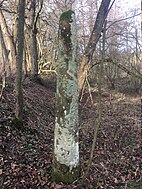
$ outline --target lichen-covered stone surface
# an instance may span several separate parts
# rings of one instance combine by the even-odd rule
[[[64,182],[71,182],[79,176],[79,145],[78,121],[78,94],[77,73],[76,50],[77,45],[76,42],[76,32],[75,15],[73,11],[69,10],[69,11],[63,13],[60,18],[59,25],[59,53],[57,69],[57,77],[56,108],[56,112],[54,140],[54,155],[53,172],[54,178]],[[61,174],[63,176],[61,179]],[[60,175],[60,180],[59,178]]]

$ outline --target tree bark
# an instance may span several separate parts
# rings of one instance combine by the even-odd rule
[[[37,22],[39,18],[39,16],[43,6],[43,1],[44,0],[40,1],[40,7],[36,15],[36,10],[37,2],[36,0],[32,0],[31,2],[30,11],[30,24],[29,29],[30,37],[29,41],[30,47],[30,52],[31,68],[31,72],[32,78],[36,80],[38,75],[38,51],[37,34],[38,31],[37,26]]]
[[[78,120],[78,89],[77,74],[76,51],[77,44],[76,43],[77,39],[76,36],[76,32],[75,15],[73,11],[69,10],[69,11],[63,13],[60,18],[59,25],[59,55],[57,71],[57,101],[55,126],[54,143],[54,147],[53,170],[53,180],[60,181],[66,183],[71,183],[79,177],[79,157]]]
[[[16,59],[16,77],[15,81],[16,97],[16,108],[15,115],[17,120],[22,121],[23,115],[23,100],[22,83],[22,72],[23,58],[24,40],[24,26],[25,4],[25,0],[19,0],[17,15],[17,30],[16,35],[17,33],[16,40],[16,54],[17,52]]]
[[[3,34],[1,29],[1,25],[0,27],[0,73],[2,77],[5,76],[3,77],[9,76],[10,72],[10,68],[8,60],[8,49],[7,51],[6,46],[4,40]]]
[[[0,23],[1,29],[3,33],[4,39],[7,49],[8,51],[9,49],[9,53],[8,56],[10,64],[11,72],[14,73],[15,73],[16,69],[16,61],[15,56],[16,58],[16,52],[14,42],[10,33],[8,29],[8,27],[6,21],[2,12],[2,10],[0,10]]]
[[[36,2],[37,2],[36,0],[32,0],[31,2],[30,9],[30,24],[29,28],[30,36],[29,42],[30,46],[30,52],[31,68],[31,74],[33,79],[36,79],[38,74],[38,58],[37,45],[37,41],[36,37],[37,33],[37,29],[35,21],[36,15]]]
[[[8,72],[8,70],[6,70],[6,66],[8,65],[8,55],[6,47],[4,42],[3,35],[1,28],[1,25],[0,28],[0,74],[2,78],[2,86],[0,94],[0,99],[1,99],[3,91],[4,87],[5,89],[6,83],[6,72]],[[7,74],[8,76],[8,73]]]
[[[85,50],[83,58],[80,64],[80,66],[78,74],[78,79],[79,93],[80,95],[86,78],[87,77],[87,73],[89,68],[89,64],[91,61],[98,42],[101,35],[101,33],[103,30],[104,23],[107,16],[107,15],[109,8],[111,0],[102,0],[98,13],[96,19],[93,29],[91,33],[91,35],[87,46]]]

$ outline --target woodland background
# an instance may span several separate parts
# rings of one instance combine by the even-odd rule
[[[88,45],[93,32],[94,25],[98,22],[96,19],[102,1],[96,0],[79,1],[37,0],[26,0],[25,5],[24,28],[24,44],[22,73],[20,71],[20,76],[22,85],[23,97],[22,112],[21,117],[24,123],[20,128],[13,124],[13,119],[15,113],[17,98],[17,91],[15,79],[17,76],[16,60],[17,54],[17,8],[19,0],[0,0],[0,85],[1,89],[0,102],[0,187],[4,189],[9,188],[77,188],[92,189],[90,188],[122,189],[140,189],[141,185],[141,152],[140,148],[141,142],[142,109],[141,90],[142,75],[141,52],[141,7],[134,7],[125,11],[123,2],[117,0],[111,2],[112,6],[104,23],[97,42],[95,48]],[[81,177],[73,183],[66,185],[62,183],[53,182],[51,178],[53,149],[54,127],[55,122],[56,68],[58,64],[58,37],[59,17],[62,12],[72,8],[75,11],[77,24],[77,53],[78,71],[81,67],[81,64],[86,52],[93,52],[85,69],[84,82],[80,85],[79,108],[80,155],[81,167]],[[96,141],[93,153],[94,154],[89,165],[90,154],[94,137]],[[101,124],[95,138],[95,129],[98,123]],[[89,171],[85,175],[87,167],[89,167]]]

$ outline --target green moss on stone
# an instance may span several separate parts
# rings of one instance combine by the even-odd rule
[[[71,37],[71,28],[70,24],[71,24],[73,20],[72,19],[72,14],[76,14],[71,10],[69,10],[61,14],[59,22],[59,28],[60,32],[59,32],[61,35],[61,39],[62,37],[65,47],[66,51],[69,52],[70,52],[71,48],[72,50]]]
[[[57,161],[54,159],[53,163],[52,176],[52,180],[58,182],[62,182],[66,184],[70,184],[75,181],[75,180],[79,178],[80,174],[80,166],[78,166],[74,168],[73,167],[71,171],[70,171],[68,166],[61,164]]]
[[[72,14],[75,14],[74,11],[70,10],[67,11],[62,13],[60,17],[60,20],[58,21],[63,21],[64,20],[72,22]]]
[[[78,140],[78,134],[77,130],[78,124],[78,106],[77,79],[75,75],[77,71],[76,66],[76,33],[75,16],[73,11],[70,10],[65,12],[60,16],[59,25],[59,56],[58,60],[59,62],[57,68],[57,86],[56,101],[56,105],[57,113],[56,111],[55,132],[55,143],[53,164],[52,177],[53,181],[63,182],[69,184],[76,180],[80,175],[79,157]],[[65,145],[62,145],[64,137],[66,137],[66,141]]]
[[[21,130],[23,129],[23,121],[18,119],[15,117],[14,116],[13,123],[16,128],[17,128]]]

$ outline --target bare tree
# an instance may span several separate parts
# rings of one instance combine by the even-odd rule
[[[96,19],[91,35],[89,39],[89,41],[84,53],[80,66],[79,73],[78,71],[78,76],[79,94],[80,94],[84,84],[84,82],[86,78],[88,70],[89,64],[90,63],[93,56],[94,52],[96,48],[97,43],[101,35],[101,34],[105,20],[106,19],[110,4],[111,0],[102,0],[98,13]]]
[[[0,71],[2,79],[2,85],[0,97],[1,98],[3,91],[4,87],[5,89],[6,83],[6,76],[8,76],[10,74],[9,71],[10,70],[8,62],[8,51],[7,51],[3,36],[2,30],[1,29],[1,25],[0,27],[0,69],[1,67]]]
[[[15,48],[14,41],[12,37],[7,24],[3,13],[1,9],[0,10],[0,25],[3,33],[4,39],[6,46],[9,51],[9,55],[8,56],[10,64],[11,72],[13,72],[14,74],[15,70],[16,63],[15,59],[16,53]]]
[[[25,11],[25,0],[19,0],[18,6],[17,17],[17,25],[16,29],[17,29],[16,35],[17,33],[16,40],[16,78],[15,82],[16,96],[16,106],[15,115],[17,120],[21,122],[23,118],[23,100],[22,83],[22,72],[23,58],[24,40],[24,23],[25,17],[24,19]]]
[[[39,2],[37,0],[33,0],[29,2],[28,5],[29,8],[28,9],[27,15],[29,15],[29,17],[27,19],[27,33],[26,37],[27,51],[29,58],[27,61],[30,61],[27,63],[31,65],[31,72],[32,78],[36,80],[37,79],[39,66],[38,67],[39,61],[38,52],[38,48],[37,35],[39,31],[40,33],[40,28],[38,28],[37,23],[38,25],[38,21],[43,4],[43,0]],[[39,9],[37,8],[38,6],[39,3]]]

